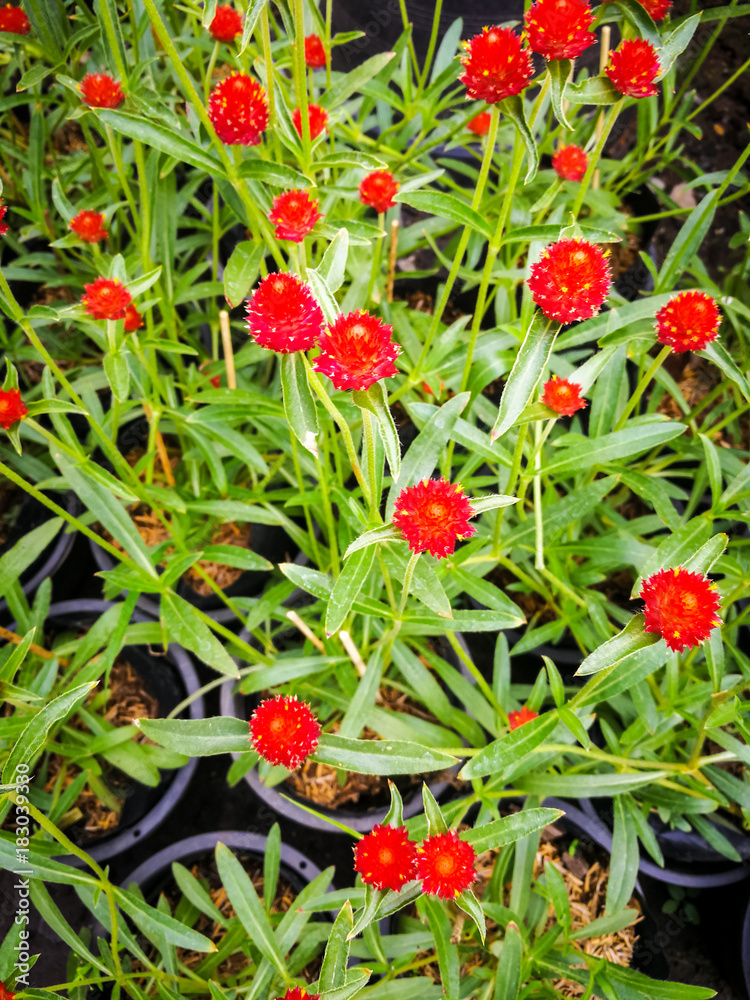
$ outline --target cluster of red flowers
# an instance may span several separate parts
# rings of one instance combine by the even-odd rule
[[[107,238],[108,233],[103,226],[105,216],[100,213],[89,210],[82,210],[69,222],[69,228],[75,233],[84,241],[90,243],[96,243]]]
[[[305,63],[308,68],[317,69],[324,68],[326,64],[326,55],[324,46],[320,37],[316,33],[309,36],[305,37],[304,44]]]
[[[268,217],[276,225],[275,234],[277,239],[288,240],[299,243],[310,233],[317,221],[324,217],[318,210],[319,202],[310,198],[309,194],[306,190],[296,189],[280,194],[274,198],[272,209]]]
[[[584,240],[563,239],[546,247],[539,262],[531,265],[528,285],[534,301],[548,318],[567,323],[596,316],[607,297],[611,286],[611,273],[602,250],[596,245]]]
[[[209,27],[209,32],[217,42],[232,43],[237,36],[242,35],[243,27],[242,16],[229,4],[217,6],[215,14]]]
[[[552,159],[552,167],[561,179],[578,182],[582,180],[588,166],[588,156],[582,148],[574,144],[559,147]]]
[[[25,12],[22,8],[8,4],[0,9],[0,31],[10,33],[24,35],[28,34],[30,30],[30,24],[29,19]]]
[[[28,411],[21,397],[20,390],[16,389],[4,390],[0,389],[0,427],[7,431],[16,423],[22,419],[27,415]]]
[[[550,60],[574,59],[579,56],[596,41],[596,36],[590,29],[595,17],[587,0],[538,0],[528,10],[525,17],[525,26],[530,49]]]
[[[656,313],[657,339],[662,343],[671,347],[674,352],[679,353],[702,350],[711,342],[716,339],[721,321],[721,315],[714,299],[705,293],[694,290],[679,293]]]
[[[260,83],[244,73],[235,72],[218,83],[210,95],[208,110],[209,117],[219,139],[226,144],[252,146],[257,145],[268,124],[268,110],[266,92]]]
[[[132,298],[127,288],[117,279],[98,277],[93,283],[85,285],[85,293],[81,301],[87,313],[95,319],[117,320],[126,319],[125,330],[131,330],[138,329],[141,324],[141,316],[132,304]]]
[[[328,115],[325,109],[316,104],[310,103],[308,106],[308,117],[311,141],[315,139],[328,128]],[[302,120],[300,108],[295,108],[292,115],[292,122],[298,134],[302,137]]]
[[[643,98],[656,95],[658,92],[654,82],[661,70],[655,48],[646,40],[636,38],[622,41],[618,48],[610,54],[610,63],[605,72],[617,90],[626,97]]]
[[[114,80],[109,73],[88,73],[78,85],[82,101],[91,107],[110,109],[116,108],[125,100],[125,95],[119,82]]]
[[[522,92],[532,76],[533,66],[529,51],[523,47],[521,39],[510,28],[488,27],[464,44],[466,55],[460,60],[465,72],[458,78],[466,85],[468,97],[493,104]]]
[[[572,416],[576,411],[585,407],[588,403],[581,394],[581,387],[577,383],[571,382],[567,378],[560,379],[555,374],[545,383],[540,401],[550,408],[559,416]]]
[[[361,182],[359,186],[359,196],[362,203],[374,209],[380,214],[395,206],[394,198],[399,189],[399,183],[390,171],[384,169],[375,171],[367,175]]]
[[[477,530],[468,521],[475,515],[470,501],[459,485],[452,485],[442,476],[439,480],[426,479],[401,491],[394,505],[393,523],[401,532],[411,551],[417,553],[428,551],[435,557],[440,558],[453,554],[457,540],[471,537]]]
[[[712,630],[722,624],[718,617],[720,603],[715,584],[705,575],[678,567],[671,569],[662,569],[645,580],[639,595],[644,602],[645,628],[647,632],[659,633],[665,641],[668,648],[676,652],[702,644],[708,639]]]

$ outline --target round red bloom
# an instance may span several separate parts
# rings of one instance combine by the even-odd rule
[[[650,16],[655,22],[663,19],[672,7],[672,0],[640,0],[641,4]]]
[[[2,220],[5,216],[7,212],[7,206],[0,202],[0,235],[3,235],[8,232],[9,227],[7,223],[2,222]]]
[[[390,171],[384,169],[375,171],[367,175],[361,182],[359,186],[359,196],[362,203],[375,209],[380,214],[395,206],[394,198],[400,187],[399,183]]]
[[[10,4],[0,8],[0,31],[24,35],[28,34],[30,30],[30,24],[29,19],[24,10],[20,7],[15,7]]]
[[[577,383],[571,382],[567,378],[559,379],[554,374],[551,379],[546,382],[540,401],[550,408],[559,416],[570,416],[587,405],[587,401],[581,396],[581,387]]]
[[[427,838],[419,848],[417,860],[417,876],[423,880],[423,891],[429,895],[436,895],[445,899],[452,899],[471,886],[477,877],[473,867],[476,856],[474,849],[469,843],[460,839],[456,832],[451,831]]]
[[[280,696],[261,701],[250,720],[250,739],[256,751],[269,763],[283,766],[290,770],[298,768],[317,746],[321,730],[320,725],[307,704],[298,700],[295,696]]]
[[[103,214],[87,210],[82,210],[69,222],[69,228],[79,236],[84,241],[93,244],[107,238],[108,232],[103,228],[104,218]]]
[[[406,828],[376,825],[371,832],[357,842],[354,848],[354,868],[362,877],[363,884],[370,885],[379,890],[388,889],[399,891],[405,883],[416,878],[417,847],[409,838]]]
[[[573,59],[579,56],[596,41],[596,36],[590,29],[594,16],[587,0],[539,0],[526,12],[525,23],[529,45],[532,50],[550,60]]]
[[[277,998],[277,1000],[320,1000],[320,994],[308,994],[304,988],[298,987],[288,989],[282,998]]]
[[[426,479],[413,486],[403,489],[396,500],[393,524],[400,529],[412,552],[428,551],[437,558],[453,554],[457,540],[471,537],[476,531],[475,527],[469,524],[469,519],[475,515],[468,497],[464,493],[459,485],[452,485],[443,477],[439,479]]]
[[[242,16],[230,4],[218,6],[209,28],[209,32],[217,42],[232,43],[237,36],[242,34],[243,28]]]
[[[645,580],[639,596],[644,601],[645,631],[660,633],[671,650],[680,652],[685,648],[700,645],[708,638],[713,628],[722,625],[717,617],[720,604],[715,585],[705,575],[678,567],[673,569],[662,569]]]
[[[17,422],[24,418],[28,412],[28,410],[21,397],[20,390],[16,389],[12,389],[7,391],[0,389],[0,426],[7,431]]]
[[[538,714],[524,705],[519,711],[512,711],[508,713],[508,719],[510,730],[514,730],[538,717]]]
[[[510,96],[515,96],[523,91],[532,75],[533,67],[529,51],[523,48],[521,39],[510,28],[487,27],[463,45],[467,54],[460,60],[465,72],[458,79],[467,86],[467,97],[494,104]]]
[[[3,983],[0,980],[0,1000],[14,1000],[16,993],[11,992],[7,990]]]
[[[326,130],[328,122],[328,115],[324,108],[316,104],[308,104],[308,116],[311,140],[313,140]],[[302,135],[302,121],[300,108],[295,108],[293,112],[292,119],[294,126],[301,138]]]
[[[338,390],[365,390],[381,379],[398,374],[393,362],[400,352],[400,347],[392,342],[393,327],[364,311],[360,310],[346,315],[340,315],[320,341],[321,353],[314,363],[315,370],[327,375]]]
[[[490,112],[481,112],[473,118],[467,124],[468,130],[478,136],[484,136],[488,134],[491,122],[491,116]]]
[[[321,39],[316,33],[309,36],[305,37],[304,44],[305,62],[308,67],[314,69],[324,68],[326,64],[326,53]]]
[[[654,81],[661,69],[655,48],[646,40],[636,38],[622,41],[616,50],[610,54],[610,64],[605,71],[615,88],[623,95],[639,98],[657,95],[658,91]]]
[[[319,201],[311,199],[307,191],[296,189],[278,195],[274,199],[271,212],[268,217],[276,226],[275,234],[277,239],[290,240],[298,243],[302,242],[315,225],[317,221],[323,217],[318,210]]]
[[[574,144],[561,146],[552,158],[552,167],[562,180],[581,181],[585,174],[588,164],[588,156],[582,148]]]
[[[114,80],[112,76],[106,73],[88,73],[77,87],[81,93],[82,101],[92,107],[107,108],[112,109],[118,107],[126,98],[119,82]]]
[[[130,294],[125,286],[117,279],[111,279],[99,277],[91,284],[84,285],[85,293],[81,301],[87,312],[96,319],[118,320],[125,317],[127,308],[132,302]]]
[[[143,327],[143,317],[134,305],[131,303],[126,307],[124,319],[124,332],[133,332]]]
[[[601,249],[596,245],[584,240],[564,239],[550,245],[545,249],[539,262],[531,265],[528,285],[535,303],[539,306],[545,316],[566,323],[596,316],[607,296],[611,285],[611,273]]]
[[[315,346],[323,330],[324,316],[309,287],[294,274],[286,273],[273,273],[264,278],[247,303],[248,331],[259,345],[281,353],[289,353],[308,350]]]
[[[717,338],[721,320],[721,315],[714,299],[705,293],[694,290],[679,293],[656,313],[656,322],[657,338],[661,343],[671,346],[676,353],[702,350],[711,342]]]
[[[261,84],[245,73],[235,72],[218,83],[210,95],[208,111],[209,117],[219,139],[226,144],[252,146],[259,144],[263,131],[268,127],[268,111],[266,93]]]

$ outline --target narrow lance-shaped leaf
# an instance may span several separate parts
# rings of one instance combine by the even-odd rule
[[[309,385],[303,360],[299,352],[281,355],[280,366],[284,407],[286,416],[293,433],[302,446],[317,458],[318,454],[317,437],[319,428],[315,403]]]
[[[628,654],[638,649],[655,644],[660,638],[659,634],[645,632],[645,619],[643,613],[634,616],[618,634],[604,643],[585,658],[576,672],[576,676],[583,676],[596,673],[614,664]]]
[[[504,388],[496,421],[491,433],[491,440],[496,440],[509,430],[531,400],[542,373],[548,362],[560,327],[537,311],[522,343]]]
[[[369,573],[375,557],[375,549],[372,545],[358,550],[346,560],[344,567],[336,582],[327,606],[325,625],[326,635],[331,636],[341,628]]]

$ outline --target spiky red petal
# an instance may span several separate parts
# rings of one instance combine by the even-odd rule
[[[701,350],[718,337],[718,332],[721,322],[721,315],[715,300],[705,293],[694,290],[679,293],[656,313],[656,323],[657,337],[660,342],[671,347],[677,353]]]
[[[388,889],[399,891],[407,882],[416,878],[417,846],[409,838],[406,828],[376,825],[371,832],[357,842],[354,848],[354,868],[361,876],[364,883],[379,890]]]
[[[119,106],[126,98],[119,82],[114,80],[109,73],[88,73],[78,86],[82,101],[92,107],[113,109]]]
[[[0,235],[3,235],[8,232],[9,226],[7,223],[2,222],[7,212],[7,206],[0,202]]]
[[[616,50],[610,53],[610,63],[605,71],[614,86],[621,94],[639,99],[656,95],[658,90],[654,83],[655,78],[659,75],[661,68],[655,49],[648,41],[638,38],[623,40]]]
[[[362,203],[375,209],[378,213],[382,213],[395,206],[394,198],[399,189],[399,183],[391,172],[385,169],[372,172],[363,179],[359,186],[359,196]]]
[[[318,105],[312,103],[308,105],[308,116],[311,140],[313,140],[326,130],[328,123],[328,115],[325,109]],[[302,136],[302,121],[300,108],[295,108],[292,117],[293,124],[300,137]]]
[[[14,1000],[17,994],[8,990],[1,981],[0,983],[0,1000]]]
[[[280,696],[260,702],[249,722],[250,739],[256,751],[269,763],[283,766],[290,770],[298,768],[317,746],[321,730],[320,724],[307,704],[298,700],[295,696]]]
[[[126,287],[117,279],[111,279],[99,277],[91,284],[84,285],[85,293],[81,300],[87,312],[95,319],[119,320],[125,318],[127,307],[132,303],[132,298]]]
[[[467,97],[494,104],[507,97],[517,95],[525,89],[533,73],[533,67],[529,51],[523,47],[521,38],[508,28],[494,26],[484,28],[482,32],[463,44],[467,54],[460,60],[465,72],[458,79],[467,86]]]
[[[578,410],[586,407],[587,401],[581,396],[581,386],[565,378],[560,379],[554,374],[545,384],[540,401],[551,409],[559,416],[571,416]]]
[[[588,164],[588,156],[582,148],[574,144],[561,146],[552,158],[552,167],[562,180],[581,181],[585,174]]]
[[[531,265],[528,286],[535,302],[546,316],[564,323],[590,318],[597,315],[609,292],[611,284],[611,273],[601,249],[596,245],[584,240],[564,239],[545,248],[540,261]]]
[[[467,124],[467,129],[477,136],[484,136],[488,134],[491,122],[491,116],[490,112],[481,112],[473,118]]]
[[[218,6],[209,28],[210,34],[216,41],[230,43],[243,32],[243,22],[241,14],[234,9],[230,4]]]
[[[475,515],[469,499],[458,484],[451,484],[444,478],[423,480],[415,485],[403,489],[397,498],[394,509],[393,524],[398,527],[412,552],[428,551],[437,558],[451,555],[455,550],[456,540],[468,538],[475,534],[476,528],[468,522]]]
[[[8,4],[0,9],[0,31],[5,32],[23,35],[27,35],[30,30],[30,24],[28,16],[22,8]]]
[[[587,0],[537,0],[526,13],[525,24],[529,45],[532,50],[550,60],[573,59],[579,56],[596,41],[596,35],[589,29],[595,18]]]
[[[266,92],[260,83],[244,73],[235,72],[218,83],[210,95],[208,110],[209,117],[220,140],[229,145],[255,146],[260,142],[262,134],[268,126],[268,110]]]
[[[314,70],[324,68],[326,64],[326,55],[322,40],[316,33],[305,37],[304,44],[305,60],[306,66]]]
[[[288,273],[273,273],[264,278],[247,303],[247,320],[249,333],[259,345],[280,353],[289,353],[308,350],[315,346],[323,330],[324,316],[309,287],[296,275]]]
[[[524,705],[520,710],[508,712],[508,719],[510,730],[512,731],[529,722],[538,717],[537,713]]]
[[[706,575],[677,567],[672,569],[662,569],[644,581],[639,596],[644,601],[645,631],[660,633],[670,649],[679,653],[685,648],[700,645],[709,638],[711,631],[722,623],[717,619],[720,603],[715,586]]]
[[[278,998],[278,1000],[320,1000],[320,994],[309,994],[303,987],[296,987],[288,989],[282,998]]]
[[[20,389],[0,390],[0,427],[7,431],[16,423],[22,419],[27,415],[28,410],[21,397]]]
[[[319,202],[310,198],[309,194],[306,190],[296,189],[278,195],[273,199],[272,210],[267,217],[276,225],[275,234],[277,239],[293,241],[299,243],[308,235],[315,225],[323,216],[318,210]]]
[[[672,0],[640,0],[643,7],[655,22],[662,20],[672,7]]]
[[[69,228],[79,236],[84,241],[92,244],[107,238],[108,233],[103,226],[105,216],[98,212],[87,210],[82,210],[69,222]]]
[[[393,327],[364,311],[360,310],[346,315],[340,315],[320,340],[321,353],[314,363],[315,370],[327,375],[338,390],[365,390],[381,379],[398,374],[394,362],[400,351],[400,347],[392,342]]]
[[[143,326],[143,317],[134,305],[131,302],[126,309],[124,319],[124,332],[133,332],[139,329]]]
[[[476,856],[474,849],[469,843],[460,839],[454,830],[427,838],[420,846],[417,857],[417,877],[422,879],[424,892],[428,895],[435,895],[445,899],[452,899],[471,886],[477,877],[473,867]]]

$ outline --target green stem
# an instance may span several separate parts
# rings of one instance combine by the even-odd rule
[[[379,513],[380,496],[378,488],[377,475],[375,467],[376,453],[374,433],[371,413],[365,409],[361,409],[363,424],[363,435],[365,446],[366,468],[370,491],[370,521],[375,524],[381,521]]]
[[[374,248],[370,275],[365,300],[365,307],[368,307],[380,269],[384,236],[377,239]],[[384,231],[384,213],[378,213],[378,228]]]
[[[311,157],[311,142],[304,48],[304,23],[303,0],[293,0],[293,12],[295,28],[295,46],[294,50],[295,72],[295,84],[298,104],[301,115],[303,158],[303,173],[308,173],[310,169]]]
[[[410,557],[409,561],[406,567],[401,598],[397,610],[397,617],[401,617],[405,609],[408,599],[413,576],[420,553],[415,551]]]
[[[506,495],[512,495],[519,477],[524,446],[528,431],[528,424],[526,423],[519,428],[507,485],[504,490]],[[504,515],[506,508],[502,507],[498,510],[495,521],[492,552],[493,558],[498,558],[501,551],[500,538]]]
[[[453,632],[446,631],[445,636],[453,649],[456,655],[466,667],[476,682],[477,685],[493,708],[498,713],[505,723],[507,723],[507,715],[488,683],[460,643]]]
[[[435,0],[435,6],[433,16],[432,28],[427,52],[421,75],[418,82],[420,96],[426,84],[430,69],[436,45],[442,8],[442,0]]]
[[[613,431],[618,431],[622,430],[629,416],[638,405],[645,390],[658,370],[669,355],[671,351],[671,347],[666,344],[662,349],[639,382],[637,387],[633,395],[626,406],[615,426]]]
[[[544,545],[543,512],[541,489],[541,425],[539,421],[535,421],[535,434],[536,448],[534,458],[533,494],[535,513],[535,568],[543,571],[545,567],[544,558]]]
[[[577,219],[595,171],[598,166],[601,155],[614,125],[626,100],[622,98],[613,105],[605,119],[600,137],[594,150],[590,157],[586,171],[579,187],[571,213],[574,219]]]

